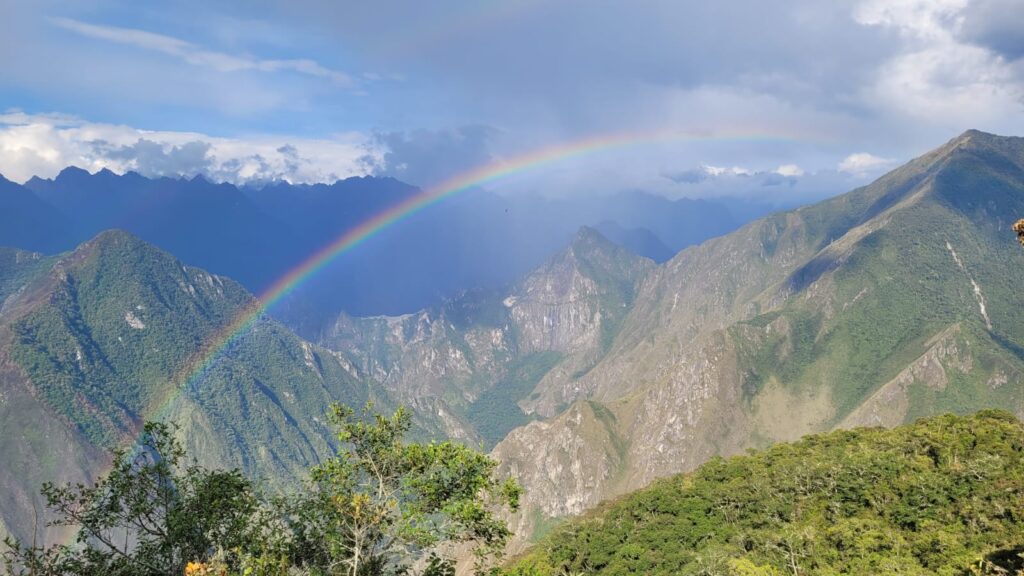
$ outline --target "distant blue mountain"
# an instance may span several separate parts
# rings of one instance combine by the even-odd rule
[[[499,287],[510,283],[564,247],[580,226],[605,223],[602,232],[624,247],[661,262],[679,250],[730,231],[769,209],[729,200],[673,200],[641,192],[554,200],[532,195],[503,196],[476,189],[432,205],[383,230],[332,262],[272,311],[303,332],[316,332],[319,322],[343,310],[354,315],[398,314],[430,306],[463,289]],[[50,253],[68,250],[105,229],[120,228],[199,266],[237,279],[256,294],[350,228],[419,192],[417,188],[391,178],[361,177],[314,185],[271,184],[252,188],[213,183],[201,177],[189,179],[147,178],[134,173],[118,175],[105,169],[93,174],[71,166],[52,179],[32,178],[22,186],[0,179],[0,244]]]
[[[37,196],[27,189],[0,176],[0,246],[11,246],[39,252],[56,252],[74,244],[72,229],[72,224],[68,218],[55,207]]]
[[[634,228],[626,229],[613,221],[605,221],[594,226],[604,237],[635,254],[649,258],[658,263],[665,262],[676,253],[662,242],[659,237],[646,228]]]

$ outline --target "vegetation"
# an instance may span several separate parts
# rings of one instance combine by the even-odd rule
[[[433,576],[453,574],[455,547],[475,550],[481,572],[490,558],[500,553],[510,533],[496,513],[500,508],[517,508],[520,488],[513,480],[499,481],[494,474],[496,462],[464,446],[448,442],[421,444],[403,441],[411,426],[410,414],[401,408],[391,418],[374,413],[369,405],[361,414],[337,405],[331,413],[341,447],[336,455],[313,469],[310,482],[300,492],[268,498],[238,471],[216,471],[184,463],[185,453],[167,424],[147,424],[137,450],[117,450],[111,472],[92,486],[44,485],[43,492],[58,518],[54,523],[78,530],[74,543],[43,548],[8,539],[3,557],[9,575],[56,576],[114,575],[119,576],[225,575],[272,576],[291,574],[364,576],[420,573]]]
[[[491,449],[514,428],[529,423],[533,418],[525,414],[517,403],[527,397],[544,375],[549,371],[564,357],[557,352],[547,351],[528,355],[511,365],[508,375],[483,392],[466,410],[467,418],[483,439],[485,448]]]
[[[883,385],[896,377],[944,338],[957,351],[941,361],[949,387],[920,377],[905,419],[944,412],[967,413],[988,407],[1015,405],[1024,399],[1020,385],[993,386],[993,381],[1018,382],[1024,358],[1017,343],[1024,341],[1024,309],[1019,304],[1020,249],[1009,241],[992,207],[1013,213],[1024,211],[1024,183],[1000,173],[997,163],[985,164],[968,155],[948,159],[925,196],[888,215],[885,223],[858,239],[855,249],[835,246],[812,259],[788,280],[797,287],[807,288],[806,297],[788,299],[782,306],[727,329],[738,349],[745,391],[753,401],[768,381],[776,381],[794,395],[827,391],[833,410],[829,425],[837,425]],[[841,201],[859,195],[855,193],[801,210],[801,214],[820,222],[843,220]],[[808,287],[817,280],[823,284],[811,292]],[[978,298],[984,298],[985,315],[981,310]]]
[[[930,575],[1005,574],[1024,570],[1024,516],[1024,426],[1007,412],[989,410],[969,417],[940,416],[895,429],[861,429],[817,435],[745,456],[710,461],[694,473],[671,478],[606,505],[582,519],[562,526],[504,572],[510,576],[661,574],[703,575],[892,574]]]
[[[46,548],[30,546],[8,539],[4,559],[9,573],[40,575],[103,574],[115,576],[171,574],[182,574],[190,559],[206,558],[218,549],[243,553],[258,535],[257,525],[250,522],[260,506],[253,485],[237,471],[213,471],[192,465],[184,466],[184,452],[172,435],[173,429],[164,424],[151,423],[146,425],[137,450],[118,450],[110,473],[92,486],[44,484],[42,491],[58,518],[53,524],[76,528],[75,543]]]
[[[182,264],[172,256],[123,232],[111,231],[56,260],[21,258],[20,264],[0,251],[0,278],[18,278],[14,273],[42,268],[42,279],[28,286],[18,300],[28,302],[24,313],[10,318],[9,355],[32,383],[33,393],[94,445],[112,448],[138,432],[148,415],[159,414],[182,424],[181,436],[191,457],[208,466],[241,468],[249,477],[260,477],[279,485],[293,484],[307,473],[309,466],[332,454],[332,431],[320,421],[334,400],[357,406],[382,395],[373,383],[358,381],[330,354],[303,341],[275,321],[263,317],[216,355],[209,367],[182,387],[176,386],[201,351],[252,299],[237,283]],[[0,446],[0,461],[17,448],[14,442]],[[20,432],[0,422],[0,431],[11,437]]]

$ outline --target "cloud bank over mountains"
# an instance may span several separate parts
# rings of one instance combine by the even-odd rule
[[[340,134],[330,138],[277,138],[271,137],[225,138],[190,132],[148,131],[125,126],[87,122],[73,117],[54,115],[32,115],[10,111],[0,115],[0,174],[20,183],[33,176],[52,177],[66,166],[76,166],[93,172],[105,168],[119,173],[134,171],[148,177],[190,177],[201,175],[212,180],[240,184],[284,180],[294,183],[330,182],[352,176],[366,175],[369,171],[368,162],[377,158],[375,148],[367,138],[357,133]]]
[[[340,3],[317,0],[247,5],[217,0],[185,0],[172,9],[127,10],[121,0],[55,2],[4,3],[8,31],[0,39],[0,111],[0,135],[0,172],[13,179],[51,175],[66,163],[89,169],[135,170],[148,175],[203,174],[215,180],[317,182],[366,173],[390,175],[425,187],[488,161],[607,134],[670,131],[709,134],[766,134],[778,139],[649,144],[552,163],[492,184],[498,190],[584,195],[640,188],[672,196],[714,194],[741,187],[749,194],[834,194],[833,186],[861,183],[971,127],[1003,134],[1024,134],[1024,19],[1019,0],[796,0],[782,4],[751,0],[698,3],[657,0],[640,4],[598,1],[486,3],[474,1]]]

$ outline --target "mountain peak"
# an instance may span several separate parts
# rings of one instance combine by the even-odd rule
[[[116,246],[126,247],[130,250],[135,251],[143,251],[160,250],[131,233],[122,229],[109,229],[101,232],[78,247],[74,252],[97,250],[107,250]]]
[[[606,254],[623,250],[622,248],[604,236],[595,228],[588,226],[581,226],[577,231],[570,243],[569,247],[570,251],[579,255],[598,253],[602,253]]]
[[[80,179],[87,178],[91,176],[89,172],[76,166],[68,166],[60,171],[54,181],[57,182],[80,180]]]
[[[1018,152],[1024,145],[1024,138],[1011,136],[1004,136],[973,129],[969,129],[951,140],[936,151],[942,156],[946,156],[960,150],[975,150],[983,148],[997,150],[1005,152]]]

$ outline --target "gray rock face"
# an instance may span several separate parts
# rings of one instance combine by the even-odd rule
[[[527,414],[554,415],[575,399],[567,384],[599,360],[616,333],[633,300],[637,282],[655,267],[652,261],[634,255],[613,244],[591,229],[583,228],[568,248],[504,293],[468,293],[438,308],[400,317],[338,318],[319,340],[321,344],[345,355],[360,372],[382,383],[399,399],[419,409],[421,423],[431,433],[477,443],[481,438],[473,423],[475,402],[497,386],[522,386],[522,395],[506,395],[507,402],[520,402],[523,419]],[[517,367],[544,354],[559,360],[535,377],[545,379],[541,385],[517,373]],[[549,390],[559,392],[548,398],[542,393]]]

